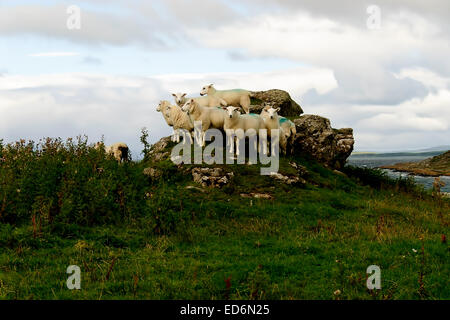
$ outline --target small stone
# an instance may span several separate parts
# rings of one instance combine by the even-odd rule
[[[224,172],[224,170],[220,168],[198,168],[198,167],[191,170],[194,182],[200,183],[203,187],[221,187],[229,183],[230,179],[235,175],[232,172],[228,173]]]
[[[150,168],[146,168],[143,170],[143,174],[151,178],[152,179],[158,179],[162,176],[163,172],[161,170],[149,167]]]

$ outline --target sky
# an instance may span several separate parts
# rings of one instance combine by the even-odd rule
[[[214,83],[217,89],[243,88],[250,90],[284,89],[302,106],[305,114],[315,114],[329,118],[334,128],[350,127],[354,129],[355,151],[383,151],[412,150],[450,144],[450,2],[446,0],[309,1],[284,0],[270,1],[248,0],[154,0],[150,1],[132,0],[59,1],[43,0],[0,0],[0,138],[9,143],[22,138],[37,140],[44,137],[73,137],[85,133],[93,143],[103,137],[107,145],[121,140],[130,145],[134,157],[138,157],[142,148],[139,142],[140,128],[147,127],[152,143],[172,132],[156,109],[160,100],[172,100],[171,92],[184,92],[196,97],[204,85]],[[73,17],[72,5],[79,9],[79,28],[68,28]]]

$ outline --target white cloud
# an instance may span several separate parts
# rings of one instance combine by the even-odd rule
[[[67,40],[73,42],[92,45],[107,44],[119,46],[137,43],[159,47],[164,47],[164,43],[156,34],[164,27],[168,33],[171,27],[159,18],[157,14],[148,10],[146,18],[137,11],[132,13],[122,9],[120,14],[110,12],[106,10],[100,12],[81,6],[81,29],[71,30],[67,29],[67,20],[69,16],[66,10],[71,3],[67,2],[66,5],[61,4],[55,5],[22,5],[10,6],[5,9],[0,10],[0,35],[8,36],[23,35],[35,35],[52,39]]]
[[[337,83],[332,70],[323,68],[301,67],[293,69],[285,70],[278,70],[269,72],[253,73],[246,72],[236,73],[215,73],[203,74],[197,73],[160,75],[153,78],[161,81],[164,89],[170,92],[176,92],[181,91],[198,96],[202,87],[207,84],[214,83],[217,89],[225,88],[244,88],[248,90],[256,91],[267,90],[276,88],[288,91],[294,99],[298,99],[309,90],[313,89],[322,94],[329,92],[337,87]]]
[[[69,57],[81,55],[79,53],[75,52],[43,52],[41,53],[37,53],[29,54],[30,57]]]
[[[444,77],[439,75],[435,73],[430,70],[420,67],[415,67],[413,68],[409,68],[401,70],[396,76],[397,78],[402,79],[408,78],[413,79],[420,82],[430,89],[445,89],[449,88],[450,84],[450,78]]]

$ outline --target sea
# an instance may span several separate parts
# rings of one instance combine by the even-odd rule
[[[406,162],[417,162],[443,153],[444,151],[438,152],[408,153],[374,153],[352,154],[348,160],[348,164],[354,166],[372,168],[377,168],[381,166],[390,165]],[[394,178],[412,176],[417,183],[423,185],[426,189],[431,189],[435,177],[430,177],[411,175],[404,172],[398,172],[387,169],[380,169],[387,173],[390,176]],[[450,176],[441,176],[441,181],[445,182],[445,186],[441,188],[441,192],[450,192]]]

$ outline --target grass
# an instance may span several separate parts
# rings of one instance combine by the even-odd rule
[[[0,298],[5,299],[450,299],[449,247],[443,236],[448,235],[449,200],[435,198],[408,180],[392,180],[379,171],[347,167],[344,175],[338,174],[311,160],[296,156],[281,159],[280,171],[283,175],[295,172],[288,162],[293,161],[307,168],[306,185],[293,187],[281,184],[266,176],[259,176],[259,166],[234,165],[229,167],[235,174],[233,181],[222,189],[185,189],[194,185],[187,166],[179,169],[168,160],[152,164],[151,159],[120,165],[100,151],[88,147],[84,138],[74,141],[47,140],[39,144],[20,142],[13,145],[0,144],[0,216]],[[373,264],[380,266],[382,290],[369,291],[366,287],[367,267]],[[66,269],[70,264],[81,267],[81,290],[68,290]],[[141,174],[148,165],[165,170],[161,179],[151,180]],[[274,199],[250,199],[239,196],[245,192],[269,193]]]

